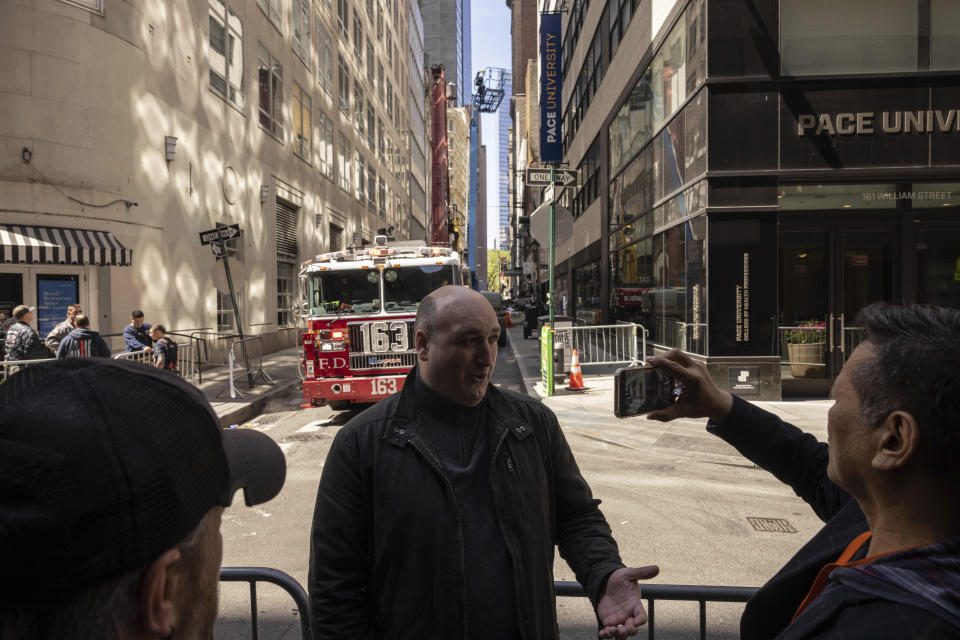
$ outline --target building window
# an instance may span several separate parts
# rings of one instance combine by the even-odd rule
[[[382,40],[383,36],[384,27],[382,5],[378,2],[377,6],[376,15],[376,30],[378,39]]]
[[[331,38],[319,16],[316,22],[318,68],[317,73],[318,81],[322,88],[328,93],[332,93],[333,86],[332,71],[332,55]]]
[[[385,131],[384,133],[383,121],[378,116],[377,120],[378,122],[377,147],[379,160],[382,164],[386,164]]]
[[[278,198],[276,205],[276,245],[277,267],[277,326],[289,326],[293,324],[294,317],[293,312],[294,286],[296,279],[296,269],[298,261],[297,234],[299,208]]]
[[[104,0],[61,0],[65,3],[80,7],[89,11],[102,15],[104,14]]]
[[[373,4],[373,0],[365,0],[366,12],[368,17],[372,20],[374,11]]]
[[[262,127],[282,142],[283,135],[282,112],[282,67],[280,63],[262,44],[258,43],[259,114],[259,120]]]
[[[237,15],[221,0],[211,0],[209,7],[210,85],[214,91],[238,107],[243,107],[243,26]]]
[[[222,333],[235,331],[236,325],[233,302],[230,291],[217,289],[217,331]],[[240,262],[240,236],[223,243],[228,260],[235,262]],[[242,291],[235,291],[239,307]],[[215,226],[227,226],[227,223],[218,221]],[[222,269],[219,258],[215,268]]]
[[[367,165],[367,207],[370,212],[376,213],[377,203],[377,176],[373,164],[371,163]]]
[[[362,22],[361,24],[356,8],[353,12],[354,51],[358,59],[362,62],[363,52],[363,43]]]
[[[257,4],[278,30],[282,30],[282,23],[281,0],[257,0]]]
[[[349,34],[347,25],[348,23],[348,15],[349,9],[347,0],[337,0],[337,13],[338,29],[343,37],[349,41]]]
[[[365,193],[366,187],[364,163],[358,148],[354,153],[354,169],[356,178],[355,182],[356,182],[355,198],[362,204],[365,199]]]
[[[367,46],[367,54],[366,63],[367,79],[371,87],[375,86],[375,74],[374,69],[375,57],[372,43],[368,41]]]
[[[351,146],[345,134],[341,131],[339,135],[338,162],[338,180],[339,188],[349,194],[351,191],[352,182],[351,151]]]
[[[294,81],[292,92],[293,132],[294,153],[302,159],[309,162],[312,150],[312,115],[311,97]]]
[[[907,72],[918,70],[919,26],[919,0],[846,0],[840,3],[829,0],[782,0],[780,9],[781,61],[783,74],[792,76],[811,75]],[[924,34],[925,41],[929,41],[929,34]]]
[[[338,53],[338,105],[340,110],[349,118],[350,77],[346,61],[342,55]]]
[[[392,84],[387,80],[386,87],[386,105],[387,115],[390,120],[393,121],[394,108],[393,107],[393,91]]]
[[[319,168],[321,173],[329,179],[333,180],[333,159],[334,137],[334,127],[332,119],[326,116],[323,111],[318,111],[318,138]]]
[[[600,168],[599,147],[599,137],[592,144],[584,156],[579,168],[582,178],[582,186],[577,192],[573,200],[571,212],[575,218],[580,216],[599,195],[599,172]]]
[[[354,85],[354,103],[355,123],[358,134],[362,137],[365,131],[364,120],[364,106],[365,104],[363,91],[359,82],[355,82]]]
[[[310,0],[292,0],[292,17],[293,39],[292,46],[293,50],[299,57],[304,64],[309,68],[310,18]]]
[[[329,223],[329,251],[339,251],[343,249],[343,228],[333,223]]]
[[[378,196],[379,214],[382,219],[386,216],[386,186],[384,178],[382,176],[378,178]]]
[[[377,65],[377,84],[379,97],[382,103],[385,98],[385,86],[384,67],[378,60]]]
[[[367,141],[371,151],[376,151],[376,118],[373,103],[368,101],[367,106]]]

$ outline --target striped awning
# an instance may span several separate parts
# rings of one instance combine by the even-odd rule
[[[1,224],[0,229],[0,263],[39,264],[77,264],[131,266],[132,251],[120,243],[110,232],[82,229]]]

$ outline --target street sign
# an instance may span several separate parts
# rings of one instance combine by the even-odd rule
[[[241,235],[241,231],[238,224],[233,224],[227,226],[219,227],[215,229],[206,231],[200,233],[201,245],[205,245],[217,242],[230,240]]]
[[[559,169],[554,169],[554,184],[561,186],[572,186],[581,187],[580,172],[577,170]],[[526,178],[525,182],[527,186],[546,186],[550,184],[550,169],[538,168],[526,169]]]
[[[550,184],[544,189],[543,196],[543,202],[547,204],[553,203],[555,198],[555,184]]]
[[[509,277],[517,277],[522,275],[522,271],[519,269],[504,269],[500,271],[502,276]]]

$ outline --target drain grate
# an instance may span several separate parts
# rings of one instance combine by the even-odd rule
[[[798,532],[786,519],[776,518],[746,517],[748,521],[755,530],[761,532],[796,533]]]

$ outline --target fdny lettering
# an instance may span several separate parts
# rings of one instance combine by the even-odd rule
[[[345,358],[340,357],[336,357],[332,359],[333,363],[331,368],[330,363],[330,359],[324,358],[319,358],[319,369],[326,369],[335,368],[333,369],[346,368],[347,366],[347,362]]]

